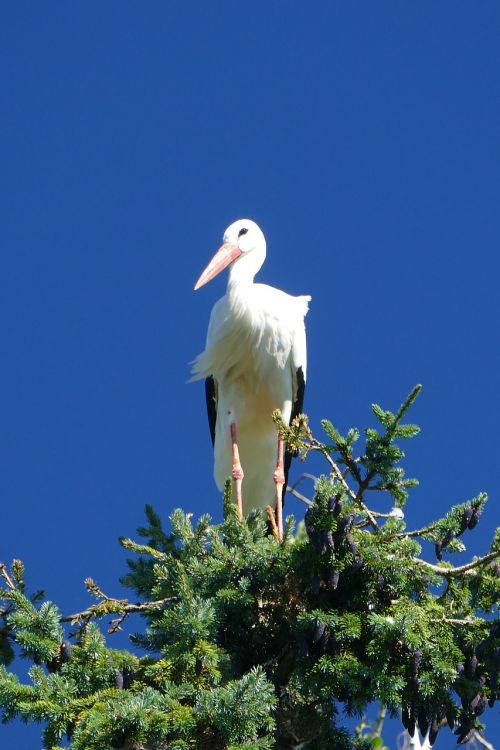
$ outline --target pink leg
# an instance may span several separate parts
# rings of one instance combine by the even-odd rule
[[[280,434],[278,438],[277,465],[273,477],[275,484],[276,512],[276,521],[278,528],[279,541],[282,541],[283,537],[283,526],[282,503],[282,492],[285,481],[284,470],[284,441]]]
[[[240,462],[237,441],[236,425],[233,421],[230,426],[232,446],[232,475],[235,485],[237,507],[240,518],[243,517],[242,492],[242,481],[244,477],[244,473]]]

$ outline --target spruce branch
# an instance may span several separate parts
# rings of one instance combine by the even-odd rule
[[[400,421],[416,400],[422,389],[422,385],[420,384],[415,385],[399,408],[393,420],[388,429],[388,437],[393,438],[399,425]]]
[[[366,429],[365,448],[354,455],[359,431],[351,428],[344,437],[329,423],[324,423],[330,445],[314,439],[304,415],[280,427],[291,451],[319,451],[326,459],[325,476],[314,478],[314,497],[296,531],[290,515],[283,543],[278,545],[273,512],[257,510],[240,519],[231,498],[231,483],[225,487],[223,523],[213,524],[207,515],[197,520],[178,509],[171,514],[168,533],[151,507],[146,508],[147,524],[138,531],[143,543],[122,539],[122,545],[130,552],[129,571],[122,581],[135,592],[133,600],[108,596],[92,578],[86,581],[87,590],[98,600],[82,611],[62,616],[54,604],[23,594],[23,565],[0,567],[0,598],[8,603],[0,612],[0,711],[5,722],[17,716],[28,722],[44,722],[44,747],[54,749],[68,743],[72,750],[191,748],[218,750],[304,750],[309,747],[334,747],[340,750],[383,749],[382,722],[385,714],[399,714],[415,749],[427,750],[447,722],[459,741],[476,741],[482,714],[500,698],[500,622],[496,616],[500,570],[500,531],[496,534],[488,554],[457,567],[423,561],[418,537],[438,542],[451,551],[461,551],[459,535],[476,527],[486,498],[482,494],[423,527],[405,533],[403,507],[413,480],[404,479],[401,448],[393,441],[417,435],[418,427],[400,423],[419,390],[417,386],[394,415],[374,404],[373,411],[383,430]],[[130,622],[132,613],[141,614],[142,631],[130,637],[142,655],[110,647],[108,636]],[[374,700],[380,707],[378,722],[361,722],[354,738],[338,724],[343,714],[363,716]],[[9,668],[14,645],[33,662],[26,685]],[[70,642],[64,639],[64,623],[83,623]],[[390,497],[393,508],[385,513],[372,499]],[[100,633],[97,621],[111,614],[106,635]]]
[[[454,535],[459,536],[467,530],[475,527],[480,517],[481,511],[487,500],[488,497],[486,492],[481,492],[475,497],[469,501],[452,507],[443,519],[436,520],[431,522],[425,526],[418,529],[399,532],[393,534],[393,538],[414,537],[421,537],[431,539],[435,539],[437,533],[447,531],[452,531]]]
[[[137,543],[130,539],[125,537],[120,537],[119,540],[120,544],[126,549],[128,549],[139,554],[145,554],[159,560],[165,560],[165,552],[157,550],[151,546]]]

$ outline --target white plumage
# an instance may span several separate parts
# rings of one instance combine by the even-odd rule
[[[224,243],[200,278],[195,289],[200,287],[231,263],[226,294],[212,308],[205,349],[193,362],[193,379],[214,378],[207,385],[209,420],[216,407],[214,455],[214,478],[221,491],[233,468],[231,424],[236,425],[239,455],[244,473],[243,492],[243,511],[247,512],[254,507],[262,507],[275,504],[275,481],[272,476],[276,466],[277,429],[270,417],[274,409],[279,408],[287,421],[302,408],[303,389],[306,373],[306,343],[304,319],[308,309],[309,296],[294,297],[267,285],[254,283],[253,278],[265,260],[266,244],[262,232],[254,222],[244,219],[232,224],[224,233]],[[215,404],[210,404],[210,397],[215,398]]]

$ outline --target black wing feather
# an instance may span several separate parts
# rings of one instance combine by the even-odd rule
[[[205,379],[205,389],[207,412],[210,431],[213,446],[215,443],[215,435],[217,411],[217,390],[216,383],[212,375]]]
[[[296,398],[292,406],[290,421],[291,423],[295,417],[303,411],[304,396],[305,390],[305,381],[302,367],[299,367],[296,372],[297,390]],[[285,495],[288,482],[288,475],[293,455],[291,451],[286,451],[284,459],[284,468],[285,482],[283,487],[282,502],[284,506]]]

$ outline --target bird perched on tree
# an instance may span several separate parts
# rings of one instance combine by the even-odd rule
[[[214,449],[214,476],[220,491],[230,474],[234,480],[237,504],[241,515],[253,508],[274,505],[280,538],[282,534],[282,503],[291,455],[284,456],[284,445],[271,416],[274,409],[279,409],[287,423],[302,411],[306,373],[306,340],[304,318],[308,310],[309,295],[295,297],[268,285],[254,283],[254,277],[264,262],[266,254],[266,242],[261,229],[252,220],[242,219],[230,225],[224,233],[223,243],[201,275],[194,288],[198,289],[230,265],[226,294],[216,302],[211,313],[205,349],[193,362],[193,380],[205,377],[208,417]]]

